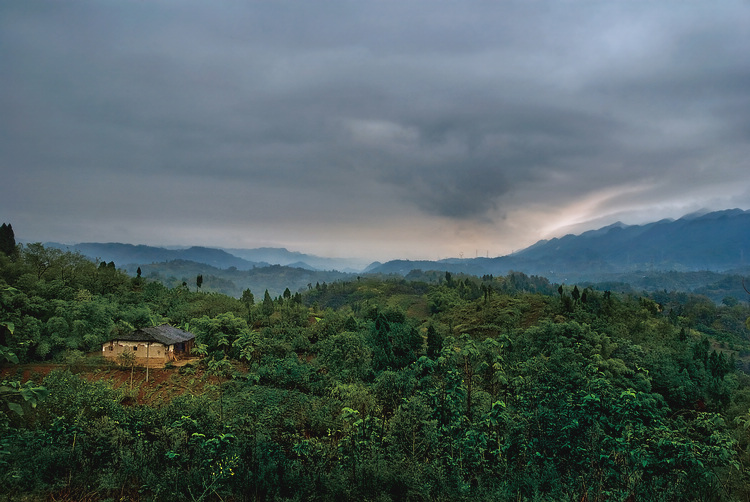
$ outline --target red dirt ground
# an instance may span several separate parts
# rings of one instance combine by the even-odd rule
[[[23,381],[31,380],[39,382],[53,370],[68,369],[89,381],[106,381],[115,389],[121,389],[125,395],[122,404],[151,404],[168,401],[172,398],[187,392],[198,395],[210,390],[207,386],[216,384],[215,378],[211,378],[198,368],[198,359],[180,361],[181,365],[171,368],[148,368],[148,381],[146,381],[146,368],[134,367],[132,374],[132,393],[131,389],[131,369],[112,365],[106,362],[93,365],[90,361],[80,366],[55,363],[37,363],[5,366],[0,369],[0,380],[19,378]],[[192,363],[192,370],[180,372],[180,367]]]

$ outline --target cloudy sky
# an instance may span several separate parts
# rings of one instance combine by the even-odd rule
[[[276,246],[328,256],[358,256],[370,259],[498,256],[550,237],[622,221],[630,224],[676,217],[701,209],[750,208],[750,5],[749,1],[544,0],[532,1],[346,0],[336,1],[58,0],[0,2],[0,219],[13,224],[17,240],[237,247]]]

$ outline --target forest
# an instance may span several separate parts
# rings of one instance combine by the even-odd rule
[[[416,272],[406,277],[357,277],[278,294],[246,290],[237,298],[200,289],[200,279],[174,287],[119,270],[114,263],[95,263],[77,253],[0,238],[0,491],[8,500],[275,501],[491,501],[547,500],[572,501],[750,501],[750,380],[746,372],[750,358],[750,306],[729,296],[719,304],[702,295],[666,290],[639,294],[551,283],[545,278],[517,273],[480,277],[437,271]],[[196,335],[195,359],[185,366],[166,368],[171,386],[156,399],[143,370],[103,360],[100,346],[119,334],[166,322]],[[135,375],[135,385],[116,385],[113,374]]]

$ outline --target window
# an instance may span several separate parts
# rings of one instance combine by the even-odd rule
[[[137,345],[135,346],[133,346],[133,350],[136,351],[137,351],[137,347],[138,349]]]

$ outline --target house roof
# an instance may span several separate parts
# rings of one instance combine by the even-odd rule
[[[164,325],[142,328],[137,330],[132,333],[118,336],[113,340],[134,341],[159,342],[165,345],[172,345],[185,342],[194,339],[196,335],[165,324]]]

